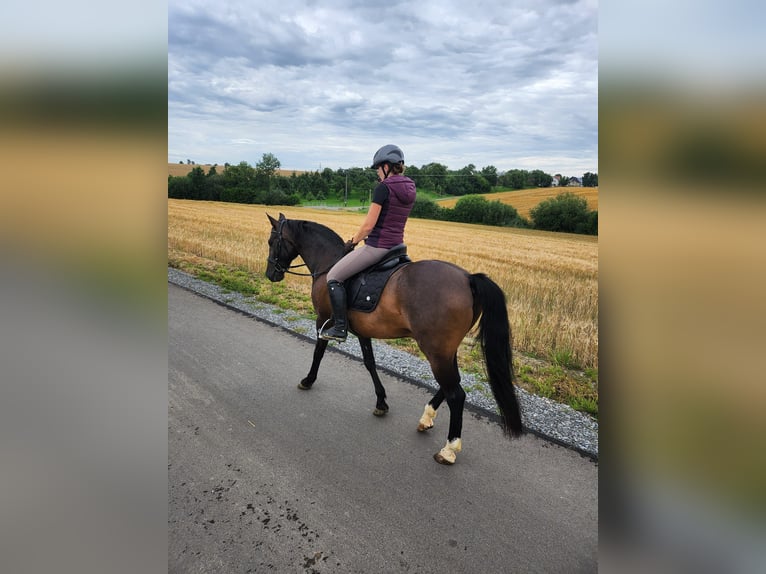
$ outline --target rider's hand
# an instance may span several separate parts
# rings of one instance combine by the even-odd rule
[[[344,245],[344,254],[351,253],[349,252],[353,251],[356,245],[357,244],[353,243],[353,239],[349,239]]]

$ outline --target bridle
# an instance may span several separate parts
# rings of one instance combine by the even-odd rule
[[[282,230],[288,219],[281,219],[279,222],[278,229],[272,229],[272,235],[276,234],[277,241],[276,248],[276,254],[273,259],[270,254],[267,258],[267,262],[272,263],[275,269],[278,273],[287,273],[299,276],[305,276],[316,277],[325,274],[330,269],[320,272],[315,272],[303,273],[292,271],[292,269],[303,267],[308,267],[305,262],[301,264],[283,266],[279,261],[279,255],[281,251],[282,241],[289,241],[289,239],[284,239],[282,235]]]

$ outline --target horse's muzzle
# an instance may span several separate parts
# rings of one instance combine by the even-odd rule
[[[270,266],[272,268],[267,269],[265,274],[268,279],[272,282],[278,282],[283,280],[285,275],[284,271],[278,270]]]

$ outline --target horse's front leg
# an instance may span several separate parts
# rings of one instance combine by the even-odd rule
[[[305,378],[298,384],[298,388],[302,390],[309,390],[317,379],[319,366],[321,362],[329,341],[318,338],[317,339],[314,350],[312,364],[309,372]]]
[[[373,353],[372,343],[370,338],[358,337],[363,355],[364,364],[371,376],[374,386],[377,398],[376,407],[372,414],[378,416],[382,416],[388,413],[389,408],[386,402],[386,395],[385,390],[379,377],[376,369],[376,365]]]

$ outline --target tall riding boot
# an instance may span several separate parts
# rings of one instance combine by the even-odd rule
[[[341,341],[345,341],[347,337],[347,300],[345,288],[343,283],[333,280],[328,281],[328,291],[333,312],[334,321],[334,325],[328,329],[324,329],[319,335],[321,339]]]

